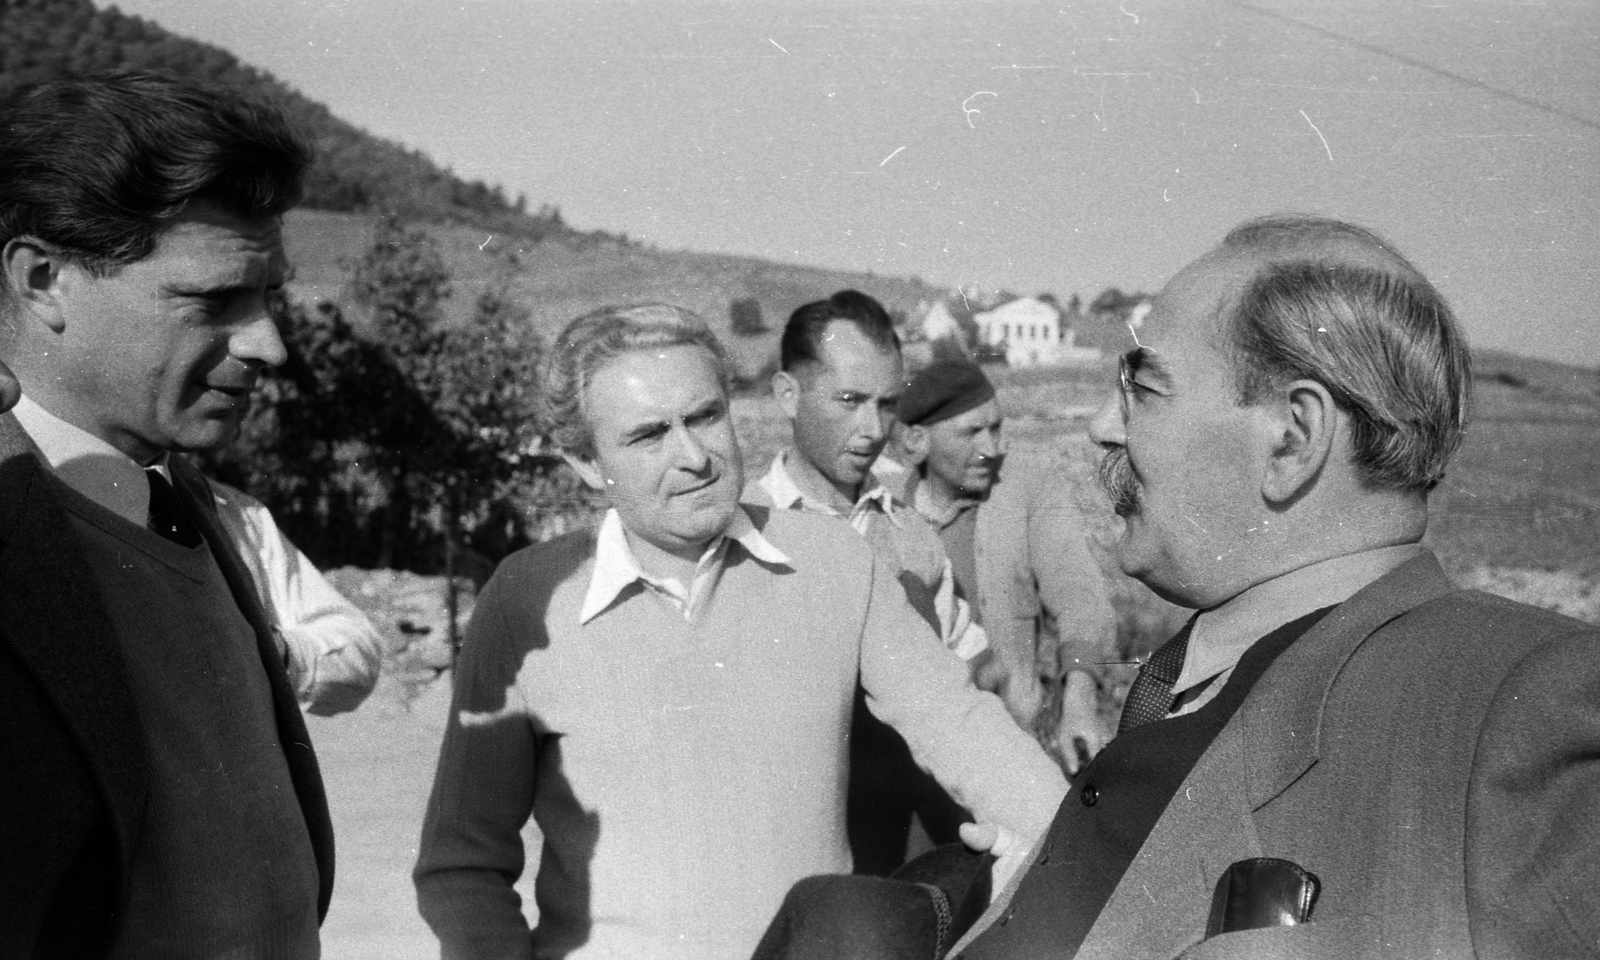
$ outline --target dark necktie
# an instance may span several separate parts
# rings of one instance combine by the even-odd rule
[[[174,543],[190,548],[199,546],[202,540],[201,535],[185,513],[175,490],[169,481],[157,469],[145,469],[150,492],[148,528]]]
[[[1194,620],[1192,617],[1180,631],[1150,655],[1143,664],[1126,698],[1117,732],[1119,736],[1141,725],[1165,718],[1171,706],[1173,685],[1180,674]]]

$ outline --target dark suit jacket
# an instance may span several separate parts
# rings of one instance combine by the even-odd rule
[[[141,827],[148,786],[143,735],[123,661],[122,644],[139,640],[118,636],[116,610],[107,610],[69,521],[44,481],[47,467],[13,415],[0,415],[0,772],[0,956],[87,957],[102,955],[113,937]],[[255,629],[272,690],[279,735],[310,834],[320,873],[319,916],[325,915],[333,881],[333,839],[324,790],[305,726],[251,583],[218,524],[204,479],[189,464],[174,456],[171,473],[194,516],[247,619]]]
[[[1078,960],[1250,957],[1547,958],[1600,955],[1600,631],[1580,622],[1485,594],[1452,589],[1434,558],[1425,555],[1400,567],[1336,608],[1274,662],[1181,786],[1083,941]],[[1233,933],[1202,941],[1215,883],[1230,863],[1259,855],[1291,859],[1319,876],[1323,887],[1309,924]],[[1015,915],[1003,900],[980,923],[972,954],[1034,960],[1062,955],[1049,944],[1048,923]],[[1048,864],[1071,852],[1052,849],[1048,836],[1034,854]],[[1061,817],[1081,802],[1076,790],[1065,799]]]

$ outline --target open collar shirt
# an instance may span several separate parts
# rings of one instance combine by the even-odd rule
[[[769,496],[777,509],[797,509],[830,516],[841,516],[840,512],[822,500],[806,496],[794,481],[786,466],[788,451],[783,451],[776,456],[771,467],[757,482]],[[888,489],[870,471],[859,496],[846,517],[852,528],[862,535],[867,535],[873,513],[880,513],[897,526],[900,522],[895,515],[897,504]]]
[[[55,416],[24,395],[12,411],[23,429],[38,448],[56,477],[86,498],[139,526],[146,526],[149,514],[149,487],[144,475],[145,468],[107,442]],[[151,467],[157,469],[170,481],[170,474],[164,453]]]
[[[938,503],[918,470],[908,470],[904,498],[921,515],[942,532],[965,516],[970,519],[976,515],[972,513],[980,506],[983,500],[975,498],[962,498]]]
[[[707,544],[698,562],[690,584],[685,585],[675,578],[654,576],[643,569],[630,547],[620,515],[614,508],[607,511],[596,538],[594,568],[579,616],[579,624],[586,624],[614,603],[630,585],[637,583],[677,611],[687,620],[709,603],[725,566],[730,543],[737,543],[758,560],[771,565],[791,566],[792,561],[758,531],[742,508],[736,510],[732,521],[726,529]]]
[[[1256,585],[1220,605],[1196,615],[1181,671],[1173,686],[1174,702],[1169,717],[1194,712],[1210,702],[1226,683],[1238,661],[1254,642],[1281,626],[1324,607],[1339,604],[1384,575],[1420,554],[1424,548],[1416,543],[1369,550],[1317,562]]]

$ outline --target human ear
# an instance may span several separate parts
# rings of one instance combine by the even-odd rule
[[[585,485],[597,492],[605,492],[609,486],[603,473],[596,462],[591,459],[579,457],[563,451],[561,457],[578,475]]]
[[[792,420],[798,416],[798,395],[800,386],[796,378],[787,371],[779,371],[774,373],[771,380],[774,397],[780,407],[788,418]]]
[[[1338,409],[1330,393],[1324,385],[1314,380],[1297,380],[1290,384],[1282,397],[1268,402],[1271,406],[1268,416],[1268,441],[1271,445],[1263,481],[1262,494],[1270,504],[1287,505],[1309,490],[1326,466],[1333,450],[1339,419]]]
[[[26,235],[9,241],[0,252],[0,268],[3,272],[5,284],[17,306],[39,317],[53,332],[60,333],[65,327],[65,315],[60,298],[59,276],[66,260],[51,247]]]

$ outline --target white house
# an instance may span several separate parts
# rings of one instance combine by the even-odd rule
[[[1080,348],[1075,345],[1075,331],[1065,323],[1061,309],[1053,302],[1035,297],[1025,297],[1009,301],[994,308],[974,315],[981,340],[990,346],[1003,347],[1007,363],[1014,367],[1054,365],[1077,360],[1099,358],[1099,351],[1092,348]]]

